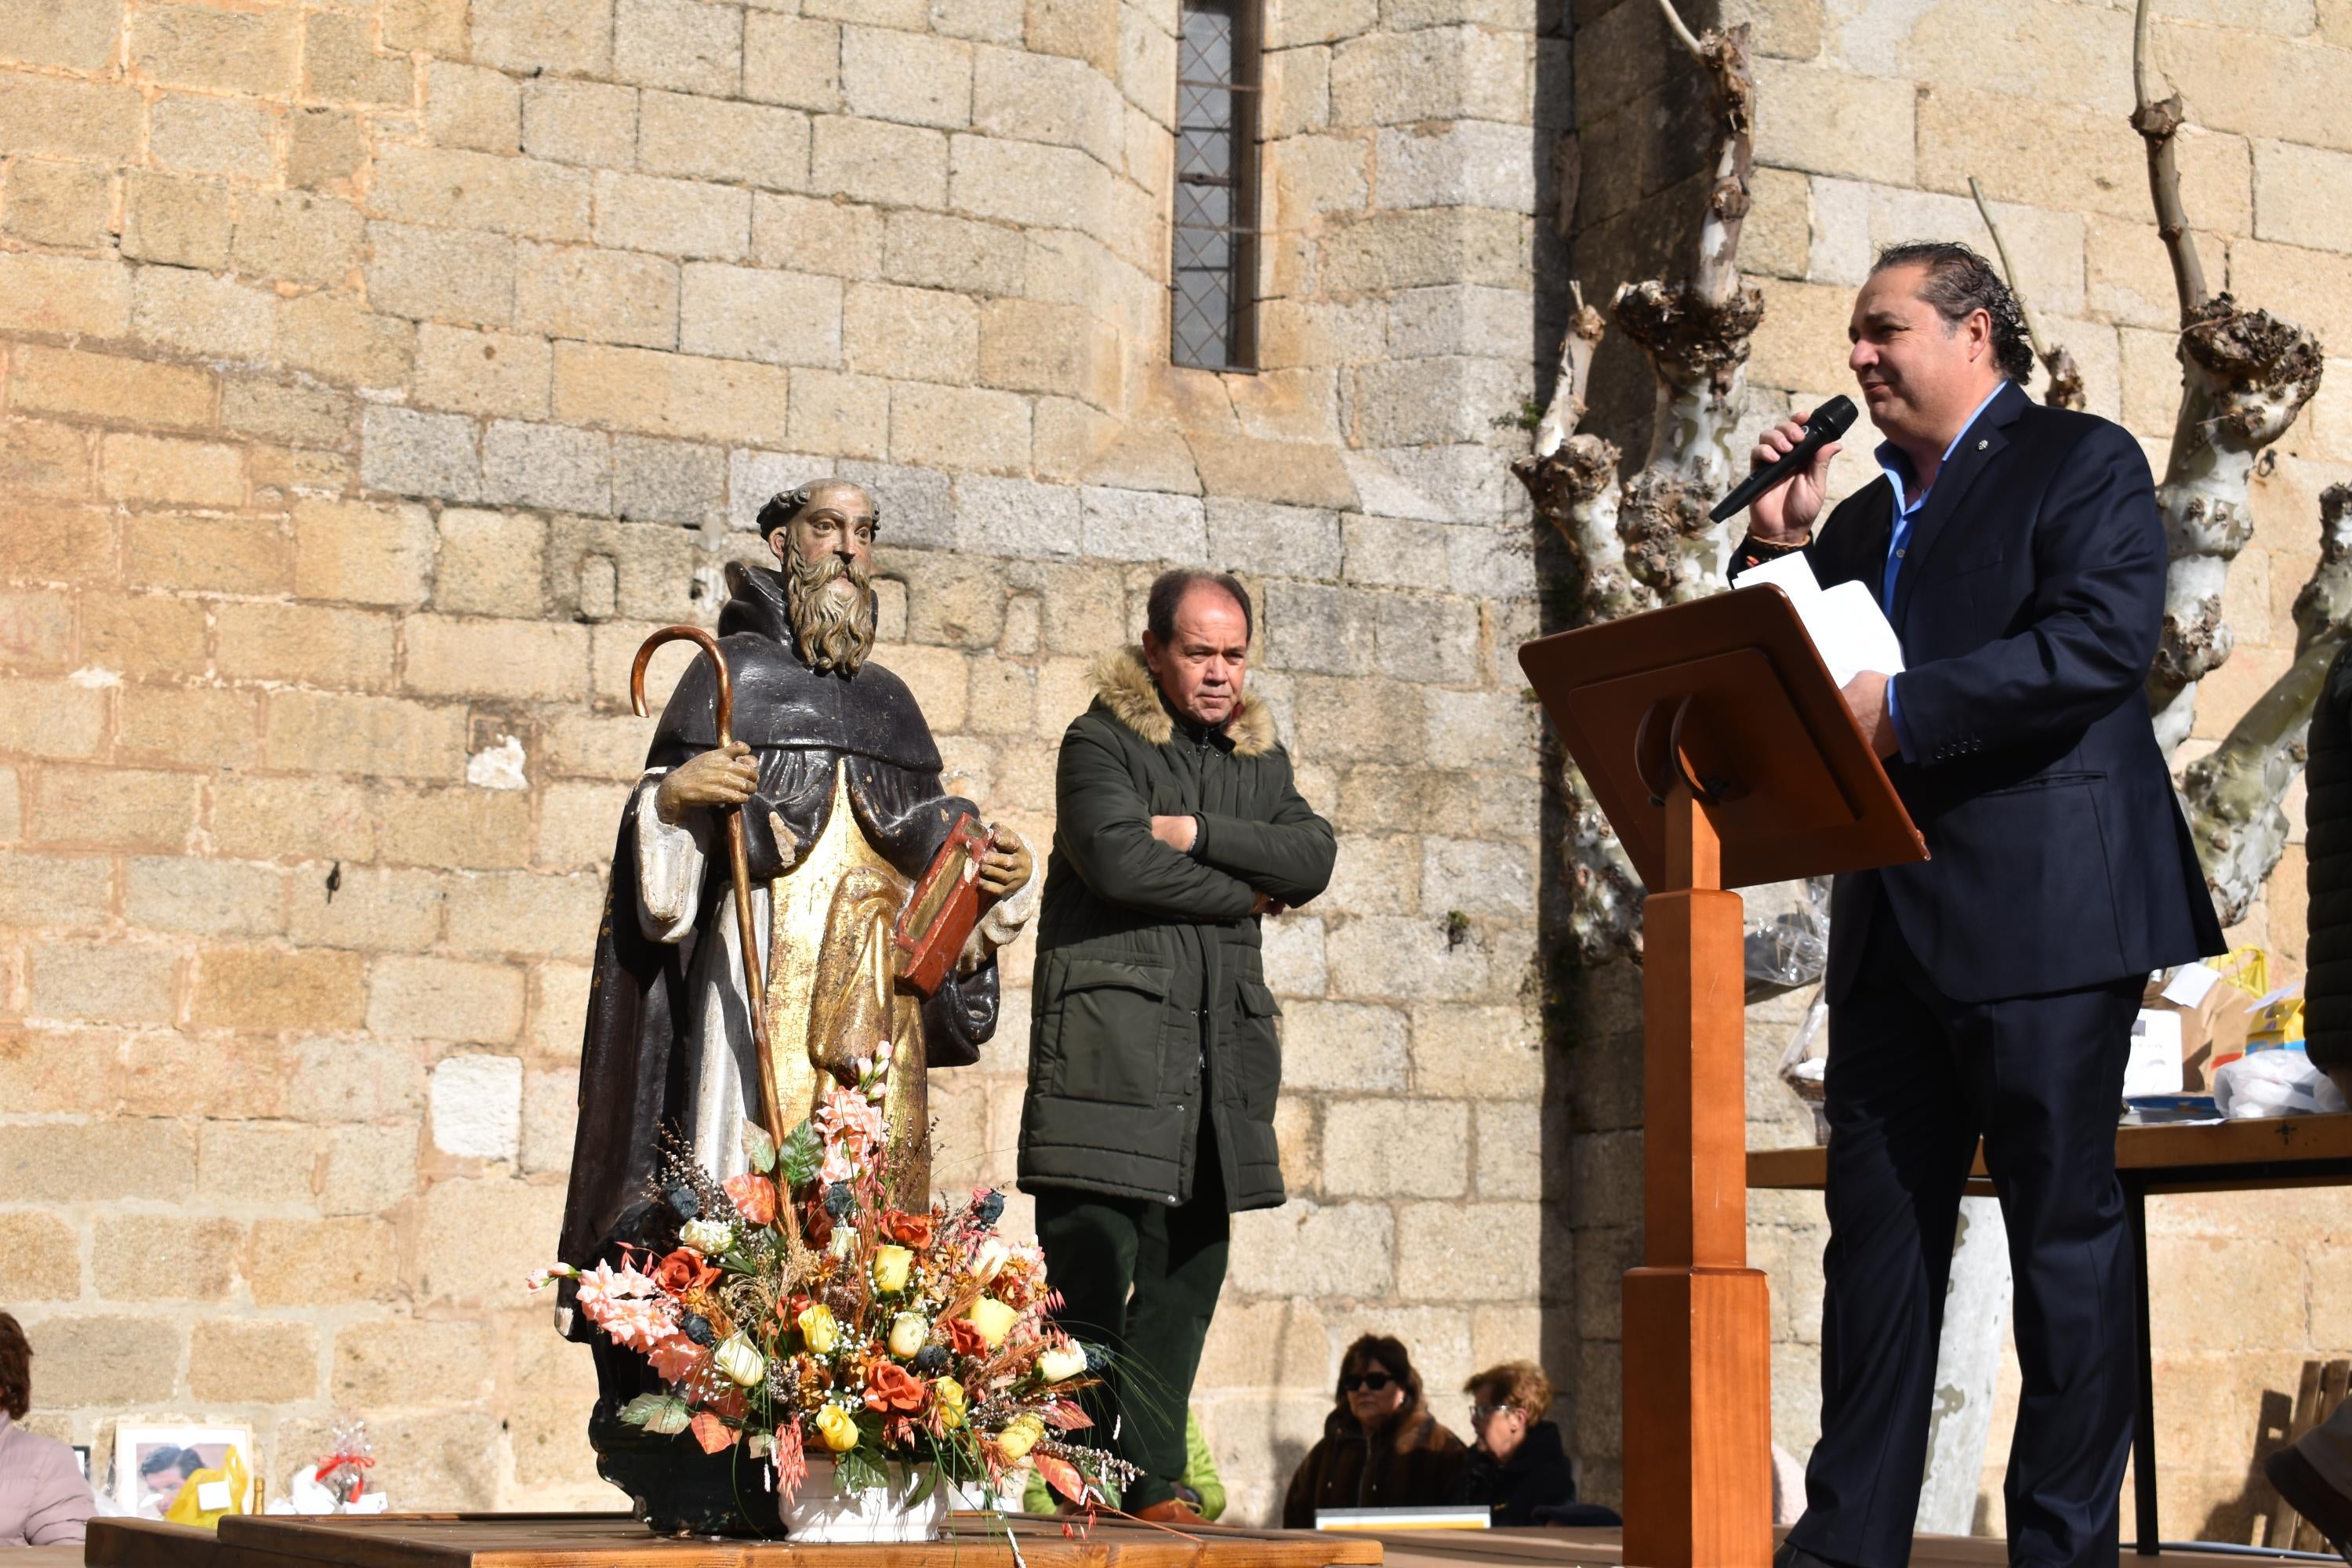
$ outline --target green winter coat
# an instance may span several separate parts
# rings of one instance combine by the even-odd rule
[[[1097,666],[1097,699],[1066,731],[1058,760],[1055,829],[1044,892],[1032,995],[1031,1050],[1017,1164],[1023,1188],[1064,1187],[1180,1205],[1192,1196],[1203,1077],[1229,1210],[1277,1206],[1286,1198],[1272,1122],[1281,1078],[1276,1004],[1264,979],[1259,919],[1249,912],[1260,892],[1294,908],[1323,891],[1336,858],[1334,832],[1301,798],[1265,706],[1251,696],[1220,731],[1180,725],[1159,695],[1139,649],[1129,648]],[[1150,816],[1198,814],[1202,831],[1191,854],[1171,850],[1150,835]]]

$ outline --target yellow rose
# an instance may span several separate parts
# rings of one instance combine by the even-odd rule
[[[991,1349],[999,1348],[1021,1315],[1013,1308],[992,1298],[982,1297],[974,1301],[967,1312],[967,1318],[980,1332],[986,1346]]]
[[[914,1258],[912,1251],[901,1246],[885,1244],[877,1247],[873,1264],[873,1276],[877,1289],[885,1293],[898,1293],[907,1288]]]
[[[766,1373],[765,1362],[761,1354],[744,1335],[739,1333],[731,1336],[719,1345],[714,1352],[714,1363],[720,1373],[740,1386],[750,1387],[759,1383]]]
[[[911,1358],[919,1352],[929,1337],[930,1324],[928,1318],[918,1312],[898,1313],[894,1319],[889,1331],[888,1343],[892,1353],[902,1358]]]
[[[854,1421],[848,1414],[837,1405],[827,1404],[817,1412],[815,1421],[819,1434],[826,1448],[833,1453],[843,1453],[857,1447],[859,1433]]]
[[[944,1425],[951,1430],[964,1426],[966,1415],[966,1403],[965,1393],[961,1384],[952,1378],[942,1376],[933,1380],[932,1390]]]
[[[838,1341],[839,1327],[830,1309],[822,1304],[814,1304],[801,1312],[795,1321],[803,1334],[808,1349],[812,1353],[822,1356],[830,1353]]]
[[[1007,1426],[998,1436],[998,1445],[1007,1462],[1017,1463],[1027,1456],[1045,1433],[1042,1420],[1034,1415],[1024,1415]]]
[[[1048,1383],[1059,1382],[1078,1375],[1086,1370],[1087,1359],[1085,1352],[1075,1343],[1066,1343],[1048,1348],[1040,1353],[1035,1363],[1039,1374]]]

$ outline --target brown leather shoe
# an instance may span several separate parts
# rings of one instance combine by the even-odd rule
[[[1182,1499],[1171,1498],[1136,1510],[1135,1517],[1145,1521],[1180,1527],[1202,1525],[1208,1522],[1202,1513]]]
[[[2281,1497],[2326,1537],[2331,1547],[2352,1562],[2352,1500],[2328,1484],[2304,1456],[2289,1446],[2273,1453],[2264,1461],[2264,1474]]]

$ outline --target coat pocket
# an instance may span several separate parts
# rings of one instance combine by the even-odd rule
[[[1171,978],[1167,966],[1124,960],[1075,957],[1066,960],[1046,1015],[1046,1048],[1056,1066],[1055,1091],[1069,1098],[1147,1106],[1158,1103],[1161,1048],[1159,1037]]]
[[[1237,1016],[1235,1021],[1237,1074],[1246,1109],[1253,1119],[1271,1119],[1276,1107],[1281,1080],[1281,1051],[1277,1021],[1280,1010],[1270,988],[1259,981],[1244,978],[1237,983]]]

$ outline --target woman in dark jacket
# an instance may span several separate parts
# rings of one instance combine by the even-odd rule
[[[1558,1426],[1543,1418],[1553,1395],[1548,1378],[1535,1363],[1523,1361],[1499,1364],[1471,1378],[1464,1386],[1472,1398],[1472,1421],[1476,1442],[1465,1459],[1456,1501],[1487,1505],[1496,1527],[1535,1526],[1537,1509],[1559,1507],[1576,1500],[1573,1476]]]
[[[1282,1516],[1285,1528],[1313,1528],[1318,1509],[1391,1508],[1445,1505],[1454,1501],[1465,1449],[1460,1439],[1426,1409],[1422,1382],[1403,1345],[1392,1337],[1366,1335],[1352,1343],[1342,1359],[1335,1410],[1326,1422],[1324,1436],[1307,1454],[1289,1484]]]

